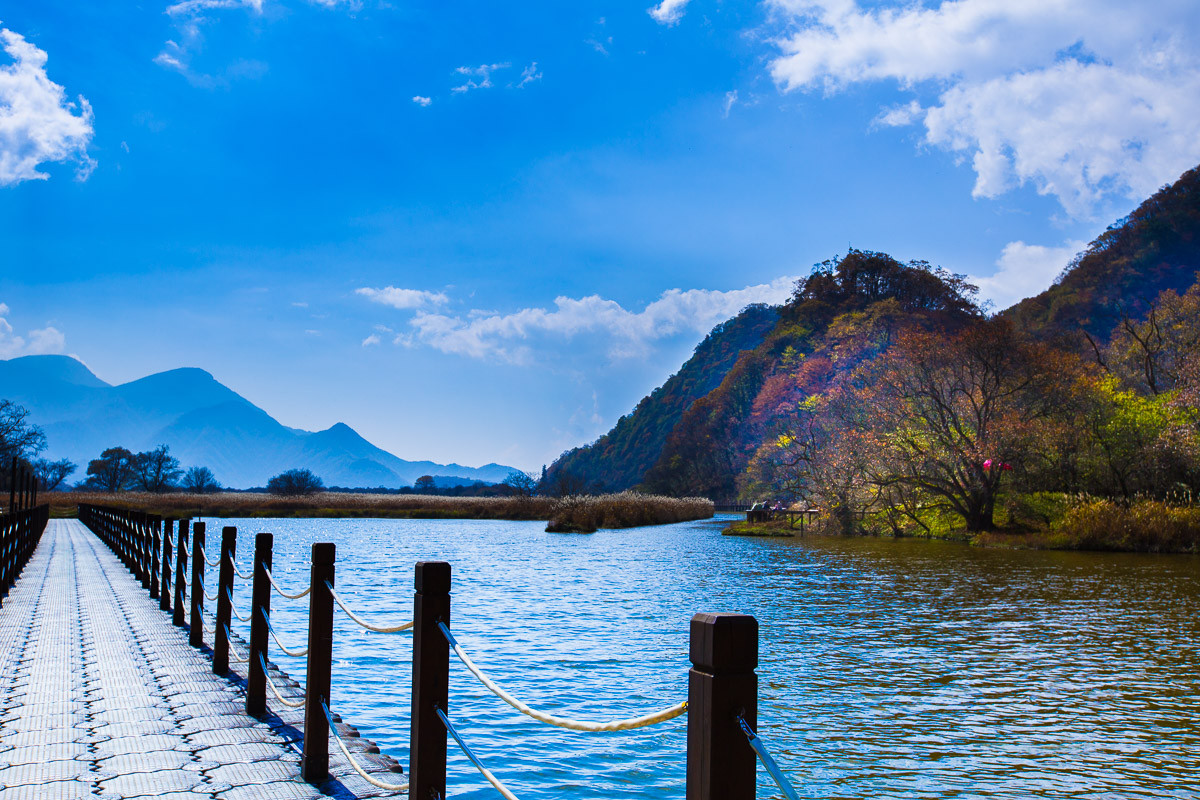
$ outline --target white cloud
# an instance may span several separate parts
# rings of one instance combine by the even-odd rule
[[[413,96],[412,101],[418,105],[424,107],[428,107],[432,102],[432,98],[425,96],[416,95],[418,96]]]
[[[454,93],[464,93],[474,89],[492,88],[493,84],[491,80],[491,74],[495,71],[509,68],[510,64],[506,62],[475,67],[460,66],[455,70],[456,74],[467,76],[467,80],[462,84],[451,89]]]
[[[723,117],[727,118],[732,108],[738,101],[738,90],[732,90],[725,93],[723,108]]]
[[[14,329],[6,318],[11,312],[9,307],[4,303],[0,303],[0,360],[29,355],[56,354],[65,351],[65,336],[53,326],[31,330],[23,337],[15,334]]]
[[[374,302],[402,310],[419,308],[428,305],[439,305],[448,302],[448,297],[443,293],[393,287],[389,286],[382,288],[374,288],[366,287],[357,289],[356,294],[363,296]]]
[[[523,88],[527,85],[542,79],[543,73],[537,69],[537,63],[536,61],[522,71],[521,77],[520,81],[516,84],[516,88]]]
[[[936,92],[937,101],[923,108],[916,100],[885,110],[875,121],[885,125],[924,124],[925,142],[969,158],[977,176],[974,195],[991,198],[1022,184],[1055,197],[1073,217],[1088,217],[1107,195],[1142,198],[1200,161],[1200,14],[1200,5],[1191,0],[1168,0],[1133,4],[1111,0],[946,0],[934,6],[893,2],[864,10],[856,0],[770,0],[789,28],[776,43],[782,53],[771,63],[771,73],[782,90],[821,90],[828,94],[861,82],[894,81],[902,91]]]
[[[372,333],[365,338],[361,342],[362,347],[376,346],[381,343],[381,337],[377,334]]]
[[[1072,258],[1087,246],[1084,241],[1070,241],[1059,247],[1026,244],[1022,241],[1015,241],[1006,245],[996,264],[997,270],[990,276],[972,276],[971,281],[979,286],[981,300],[991,300],[996,310],[1002,310],[1025,298],[1033,296],[1046,289],[1070,262]]]
[[[689,0],[663,0],[658,5],[648,9],[648,13],[658,22],[665,25],[672,26],[676,24],[681,20]]]
[[[419,342],[448,353],[525,365],[535,360],[539,350],[546,352],[560,348],[564,341],[586,336],[611,359],[643,357],[652,342],[679,334],[704,333],[752,303],[782,303],[792,292],[796,278],[784,276],[772,282],[729,291],[671,289],[640,311],[631,311],[612,300],[593,295],[581,298],[557,297],[553,308],[526,308],[508,314],[472,311],[463,317],[419,311],[410,322],[412,335],[397,337],[397,343],[411,346]]]
[[[93,135],[93,111],[87,100],[79,95],[77,103],[67,101],[64,88],[50,80],[45,69],[47,54],[14,32],[0,27],[0,43],[13,62],[0,67],[0,185],[12,185],[29,180],[48,179],[48,174],[38,170],[43,163],[75,161],[77,179],[85,180],[97,164],[86,152]]]

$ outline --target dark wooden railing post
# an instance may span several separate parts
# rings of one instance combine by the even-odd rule
[[[232,613],[231,595],[233,590],[237,532],[236,527],[227,526],[223,528],[222,533],[218,572],[217,595],[217,602],[214,637],[212,671],[217,674],[225,674],[229,668],[229,638],[227,631],[231,623]]]
[[[203,590],[205,562],[204,558],[205,542],[205,522],[197,522],[193,524],[192,549],[192,573],[190,607],[189,642],[192,646],[203,647],[203,622],[201,609],[205,600]]]
[[[178,521],[178,533],[176,549],[176,566],[174,592],[173,615],[172,620],[174,625],[183,627],[186,622],[185,600],[186,580],[186,552],[187,540],[190,527],[190,519],[185,518]]]
[[[159,559],[160,549],[158,545],[161,525],[161,517],[157,515],[150,515],[148,521],[148,537],[150,582],[149,593],[150,598],[155,600],[159,599]]]
[[[10,514],[15,513],[16,509],[17,468],[17,459],[14,455],[11,465],[9,502],[8,509]]]
[[[171,608],[170,576],[172,565],[172,547],[171,543],[173,532],[172,519],[162,519],[162,544],[160,592],[159,601],[160,609],[168,612]]]
[[[270,613],[271,589],[267,574],[273,565],[273,535],[269,533],[258,533],[255,538],[255,545],[253,570],[254,576],[252,589],[249,657],[247,674],[246,713],[255,716],[262,716],[266,710],[266,676],[263,670],[263,663],[267,660],[268,640],[267,619]]]
[[[693,666],[689,673],[686,780],[686,800],[754,800],[756,784],[756,755],[736,720],[740,714],[753,729],[757,726],[757,694],[758,624],[754,617],[740,614],[698,613],[691,619],[689,656]]]
[[[448,714],[449,643],[438,627],[438,621],[450,625],[451,566],[445,562],[417,562],[415,570],[415,580],[410,745],[410,797],[416,800],[439,800],[446,796],[446,771],[447,731],[436,713],[439,708]]]
[[[304,711],[304,737],[302,761],[302,778],[311,783],[319,783],[328,778],[328,753],[329,725],[321,704],[329,705],[332,659],[333,598],[326,584],[333,585],[336,554],[334,543],[313,543],[312,548],[312,561],[310,577],[310,608],[306,684],[306,703]]]

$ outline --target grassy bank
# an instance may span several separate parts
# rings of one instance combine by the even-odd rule
[[[593,532],[600,528],[626,528],[711,518],[715,512],[713,502],[705,498],[679,498],[624,492],[617,494],[593,496],[584,495],[564,497],[558,500],[551,511],[547,532]]]
[[[549,519],[555,499],[534,497],[448,497],[432,495],[399,495],[329,492],[297,497],[286,497],[262,493],[221,493],[202,495],[182,493],[159,494],[124,492],[116,494],[69,492],[44,495],[50,504],[52,516],[73,516],[79,503],[116,506],[171,517],[330,517],[541,520]]]
[[[925,538],[960,541],[984,547],[1162,553],[1200,553],[1200,507],[1176,506],[1153,500],[1142,500],[1127,504],[1109,500],[1065,495],[1060,493],[1035,493],[1007,498],[996,514],[997,529],[985,532],[970,532],[964,528],[960,517],[945,511],[931,511],[918,519],[896,524],[882,512],[868,513],[858,522],[852,535]],[[726,535],[757,536],[799,536],[799,530],[790,528],[786,521],[755,523],[736,521],[723,530]],[[818,519],[815,524],[807,526],[805,533],[819,535],[844,535],[829,519]]]

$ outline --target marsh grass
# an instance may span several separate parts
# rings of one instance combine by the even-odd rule
[[[209,494],[168,493],[160,494],[127,492],[117,493],[58,492],[46,495],[53,516],[63,517],[74,516],[76,507],[80,503],[115,506],[170,517],[327,517],[543,520],[548,518],[555,502],[552,498],[528,497],[454,497],[431,495],[403,495],[327,492],[304,496],[287,497],[265,493],[233,492]]]
[[[618,494],[600,495],[574,495],[560,498],[553,507],[546,530],[550,532],[593,532],[601,528],[624,528],[671,523],[709,518],[714,515],[714,503],[706,498],[677,498],[626,491]]]
[[[1200,508],[1192,506],[1177,506],[1154,500],[1140,500],[1128,505],[1104,499],[1084,498],[1067,508],[1060,518],[1046,529],[1013,534],[993,533],[981,536],[978,544],[1034,548],[1164,553],[1200,553]]]

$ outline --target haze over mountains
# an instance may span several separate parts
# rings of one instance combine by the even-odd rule
[[[0,361],[0,396],[25,406],[31,413],[31,421],[44,429],[49,446],[43,456],[51,459],[68,458],[80,467],[71,480],[83,479],[88,461],[98,457],[103,449],[119,445],[136,452],[167,444],[184,466],[208,466],[223,485],[237,489],[264,485],[271,476],[295,467],[308,467],[330,486],[398,488],[411,485],[420,475],[436,475],[440,486],[476,481],[499,482],[517,469],[493,463],[477,468],[404,460],[371,444],[343,422],[317,433],[289,428],[203,370],[192,368],[175,369],[116,386],[104,382],[76,359],[66,356],[42,355]]]

